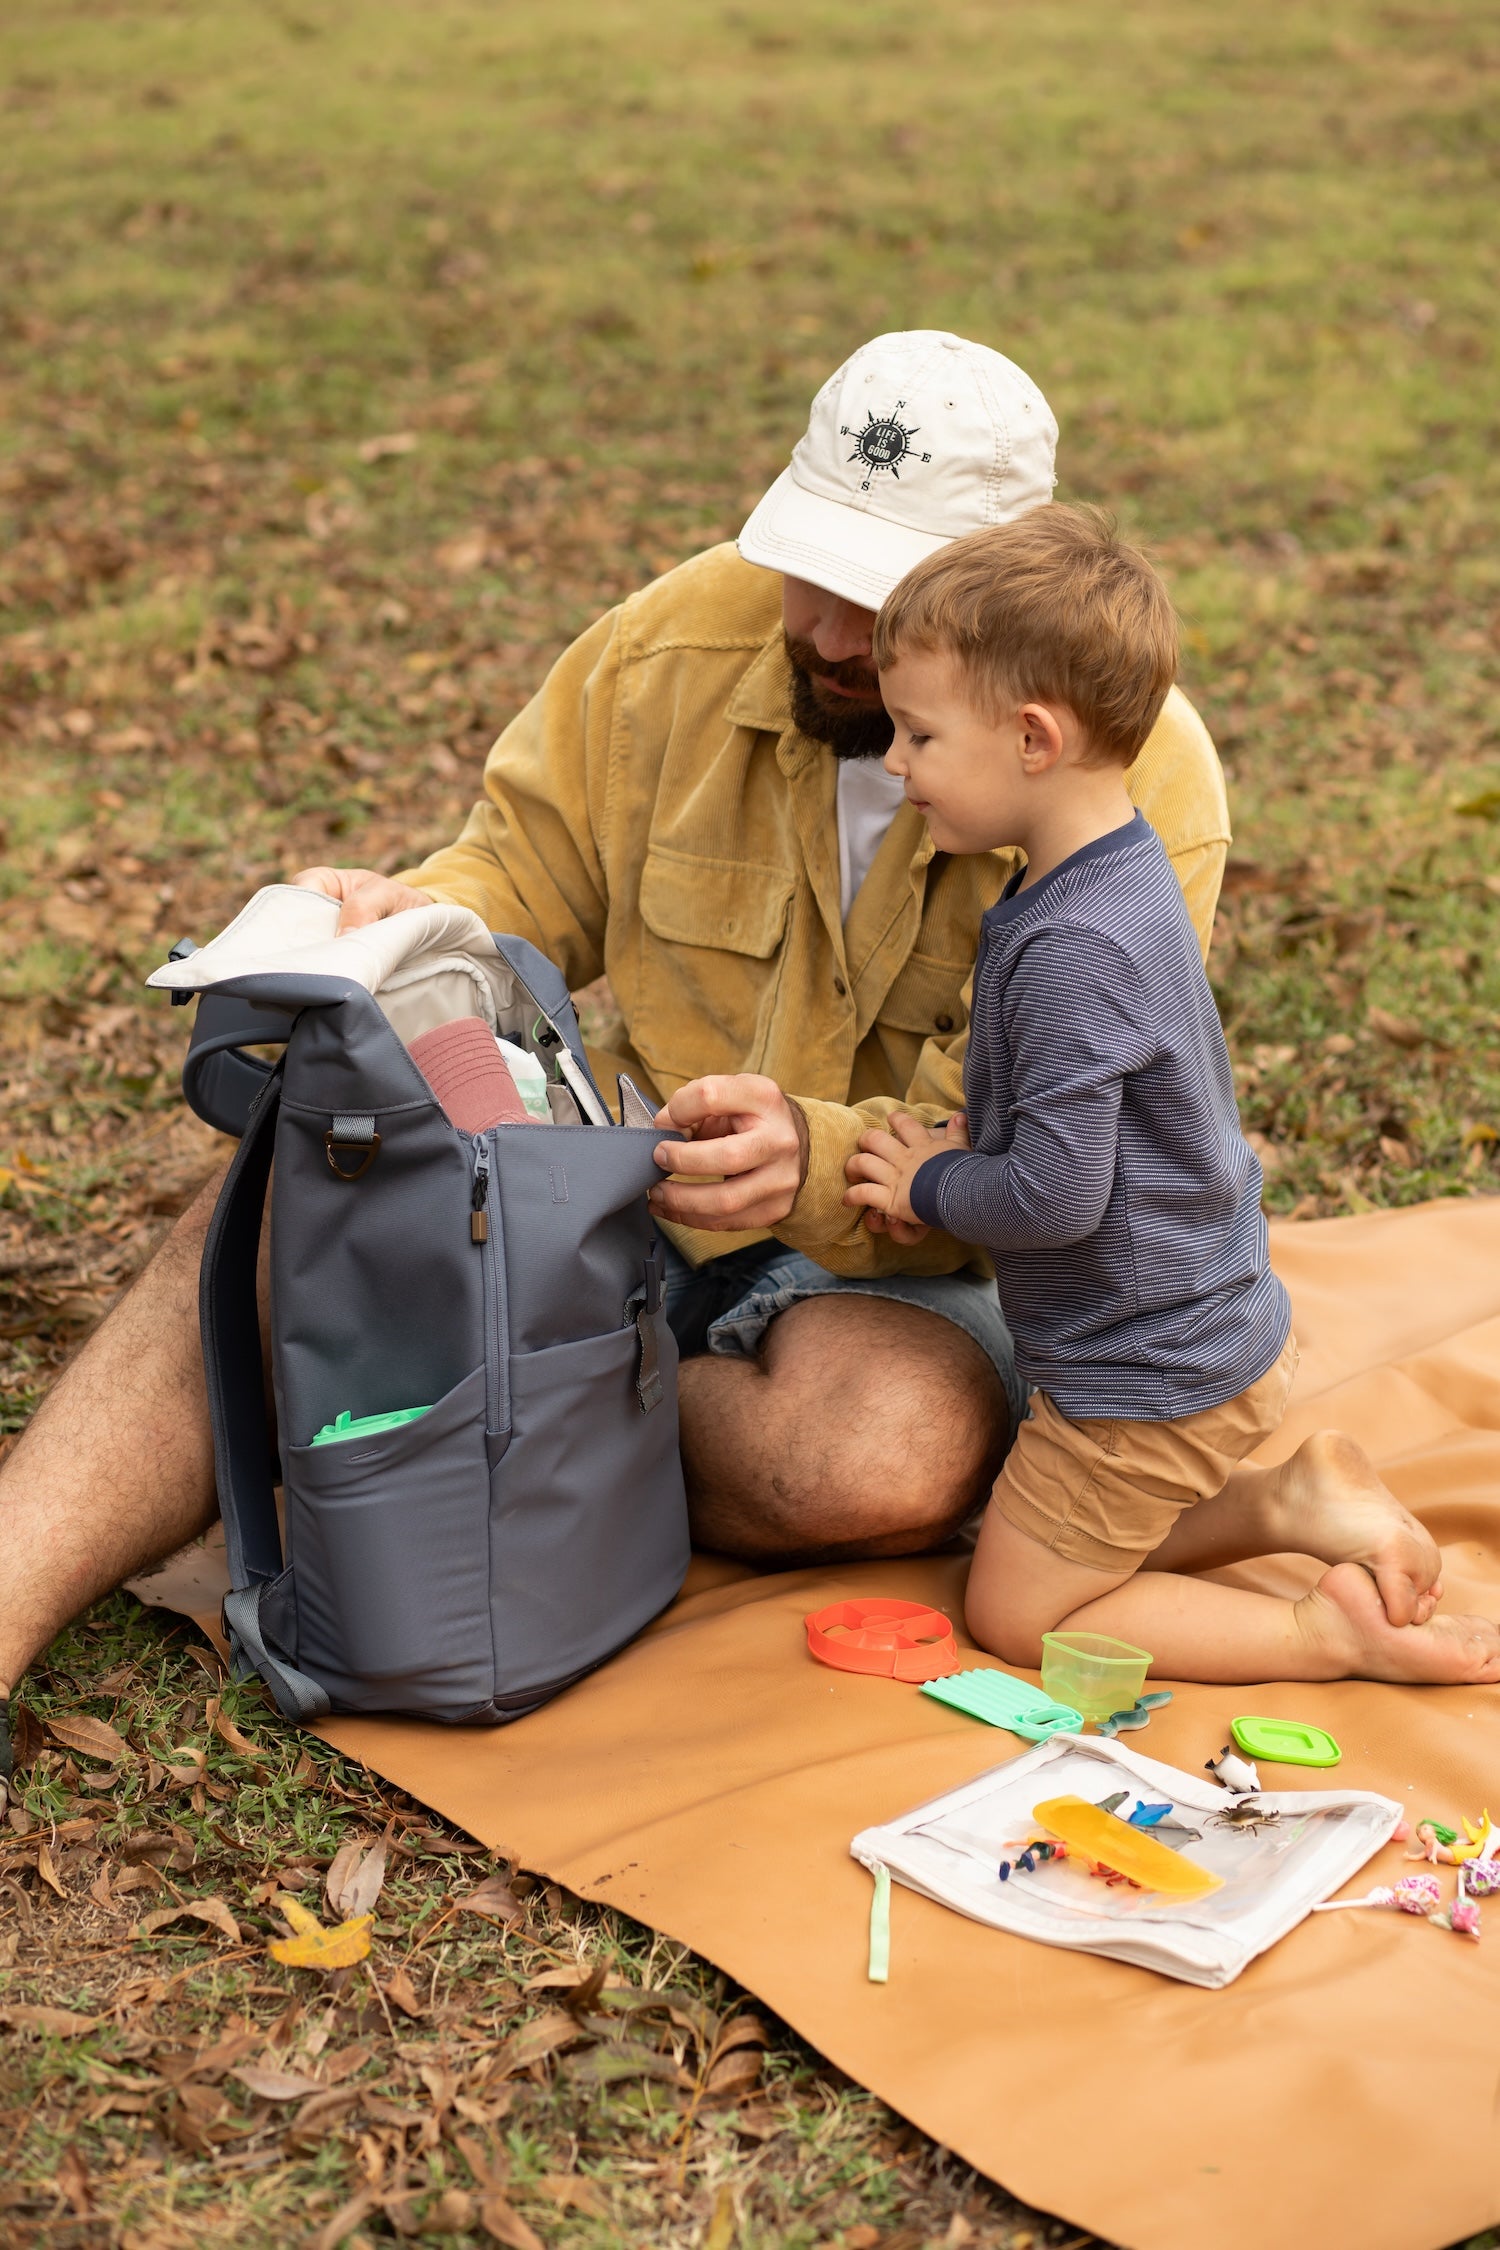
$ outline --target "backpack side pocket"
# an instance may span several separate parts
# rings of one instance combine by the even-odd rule
[[[489,1602],[489,1468],[485,1440],[485,1372],[478,1367],[419,1418],[383,1434],[286,1448],[287,1543],[295,1572],[299,1662],[316,1670],[340,1708],[352,1711],[400,1710],[453,1721],[470,1716],[488,1704],[493,1684]]]

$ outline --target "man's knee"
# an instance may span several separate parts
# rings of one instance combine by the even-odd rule
[[[700,1378],[687,1387],[684,1444],[698,1535],[702,1541],[757,1559],[796,1561],[918,1552],[943,1543],[985,1496],[1012,1434],[1006,1392],[988,1355],[963,1331],[934,1313],[896,1301],[854,1294],[803,1301],[774,1321],[758,1365],[729,1363],[722,1382]]]

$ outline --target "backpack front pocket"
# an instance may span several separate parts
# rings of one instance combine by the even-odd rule
[[[485,1370],[479,1367],[421,1416],[385,1433],[288,1448],[286,1463],[287,1545],[296,1580],[297,1661],[325,1683],[338,1706],[351,1710],[399,1709],[452,1719],[464,1717],[487,1702],[494,1686],[489,1606],[489,1474],[485,1438]]]
[[[642,1341],[634,1323],[610,1333],[515,1356],[510,1363],[513,1426],[510,1447],[494,1471],[494,1636],[496,1701],[586,1670],[617,1650],[678,1592],[690,1555],[675,1411],[643,1410],[638,1385]],[[661,1318],[662,1378],[675,1404],[675,1346]]]

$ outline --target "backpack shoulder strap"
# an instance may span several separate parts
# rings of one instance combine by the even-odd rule
[[[279,1109],[281,1072],[278,1065],[258,1092],[210,1223],[200,1275],[200,1329],[214,1444],[216,1481],[233,1590],[224,1608],[237,1678],[256,1670],[266,1681],[284,1715],[301,1721],[324,1716],[332,1706],[320,1686],[266,1649],[258,1618],[261,1593],[283,1566],[264,1401],[264,1377],[256,1287],[259,1241]]]

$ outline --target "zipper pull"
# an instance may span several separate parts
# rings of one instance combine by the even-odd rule
[[[486,1208],[489,1182],[488,1151],[482,1143],[475,1142],[475,1167],[471,1198],[470,1233],[474,1244],[483,1244],[488,1240],[489,1228]]]

